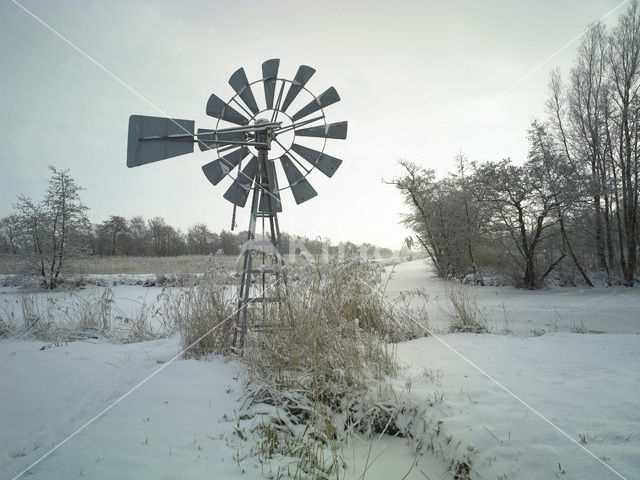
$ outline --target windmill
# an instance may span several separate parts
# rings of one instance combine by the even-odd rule
[[[343,161],[324,153],[328,139],[346,139],[347,122],[327,123],[323,109],[341,100],[333,86],[316,97],[306,86],[316,69],[301,64],[292,80],[278,77],[280,59],[269,59],[262,64],[262,78],[249,83],[244,68],[240,68],[231,75],[229,83],[235,93],[227,103],[214,94],[209,97],[205,113],[216,120],[215,129],[196,128],[193,120],[133,115],[129,119],[127,167],[135,167],[193,152],[196,142],[201,151],[215,150],[216,158],[201,167],[205,177],[215,186],[229,176],[232,182],[222,196],[233,204],[232,229],[235,225],[236,208],[245,206],[251,195],[251,210],[246,242],[244,246],[243,265],[238,300],[238,323],[240,327],[240,346],[244,341],[247,329],[247,312],[251,305],[261,304],[264,314],[267,303],[276,303],[279,308],[286,302],[287,279],[277,214],[282,212],[281,191],[291,190],[295,203],[300,204],[318,195],[307,179],[314,168],[330,178]],[[261,222],[262,236],[256,240],[256,225]],[[263,95],[256,95],[255,87]]]

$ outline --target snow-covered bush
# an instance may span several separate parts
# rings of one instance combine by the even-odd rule
[[[237,281],[224,266],[215,264],[189,288],[175,289],[165,294],[165,312],[181,335],[183,348],[189,347],[188,356],[202,357],[212,354],[240,353],[248,368],[242,418],[261,418],[252,428],[258,450],[253,452],[262,463],[277,462],[276,458],[295,458],[294,478],[341,478],[344,468],[342,447],[352,434],[371,436],[385,433],[412,438],[419,432],[423,436],[428,423],[419,428],[415,417],[425,413],[405,399],[401,401],[394,386],[394,378],[398,372],[393,342],[416,337],[424,332],[405,316],[395,314],[395,308],[381,292],[383,268],[355,257],[347,260],[332,259],[325,263],[300,263],[288,266],[288,302],[252,305],[248,312],[248,329],[243,349],[238,351]],[[397,301],[407,303],[409,299],[404,298]],[[245,431],[239,439],[246,439]]]

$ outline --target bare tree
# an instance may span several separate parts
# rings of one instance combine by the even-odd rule
[[[187,232],[187,243],[190,253],[195,254],[203,254],[212,253],[214,247],[213,244],[213,235],[205,223],[196,223],[189,228]]]
[[[638,92],[640,85],[640,12],[637,4],[634,0],[620,18],[617,26],[609,37],[610,79],[612,83],[612,95],[615,106],[611,119],[612,123],[610,132],[611,142],[610,154],[619,177],[615,179],[620,185],[621,200],[616,197],[617,211],[622,218],[619,223],[620,235],[620,261],[625,285],[630,286],[634,285],[639,237],[638,226],[638,204],[639,186],[638,179],[639,169],[638,155],[640,120],[640,99]]]
[[[575,266],[581,275],[585,283],[590,287],[594,286],[591,280],[582,265],[573,247],[573,243],[567,230],[566,220],[576,205],[581,202],[584,195],[578,173],[562,153],[562,148],[558,148],[545,126],[538,122],[534,121],[529,132],[529,140],[530,144],[529,161],[532,165],[537,165],[538,170],[544,176],[544,180],[551,195],[555,206],[555,215],[559,225],[562,242],[562,251],[566,248]]]
[[[469,180],[466,173],[470,163],[468,159],[464,154],[460,153],[456,157],[458,181],[461,193],[464,210],[464,217],[466,229],[466,246],[473,275],[474,284],[484,285],[484,281],[479,273],[474,257],[473,246],[475,233],[478,229],[478,214],[472,216],[469,197],[471,189],[469,185]],[[472,162],[470,167],[474,168],[475,166]]]
[[[175,229],[170,225],[161,217],[155,217],[148,221],[149,232],[151,240],[152,254],[156,256],[173,256],[183,254],[186,249],[186,245],[183,234],[178,230]]]
[[[128,234],[126,238],[126,253],[130,255],[147,255],[151,254],[150,239],[150,233],[146,222],[142,216],[137,216],[130,219],[127,226]]]
[[[435,173],[433,169],[426,170],[411,162],[400,160],[399,164],[404,170],[403,175],[385,183],[393,185],[400,191],[406,203],[411,209],[411,213],[405,215],[403,223],[414,231],[419,242],[429,256],[439,276],[445,277],[449,269],[445,257],[445,247],[435,237],[435,229],[432,225],[431,211],[428,210],[427,203],[435,181]]]
[[[32,270],[42,277],[44,286],[51,289],[57,286],[62,271],[71,255],[78,253],[83,249],[90,225],[86,216],[87,207],[82,203],[79,193],[82,189],[76,183],[67,170],[59,170],[49,165],[51,176],[44,200],[37,204],[27,197],[21,195],[15,205],[19,227],[18,244],[28,260]]]
[[[112,215],[109,219],[104,221],[101,226],[101,229],[108,238],[110,247],[109,249],[111,255],[116,255],[118,245],[123,236],[127,233],[128,228],[126,219],[124,217]]]
[[[543,173],[538,165],[531,163],[521,166],[513,165],[509,159],[498,162],[488,162],[480,166],[478,170],[479,181],[487,185],[488,199],[494,206],[494,222],[501,225],[510,240],[509,246],[514,248],[517,254],[511,256],[522,271],[521,287],[532,289],[536,288],[561,260],[563,255],[551,262],[543,275],[539,275],[537,267],[539,250],[546,235],[546,230],[556,223],[550,215],[555,207],[555,202],[547,187]]]
[[[17,243],[19,251],[24,254],[27,261],[27,270],[31,273],[35,272],[42,277],[46,277],[44,250],[45,236],[45,217],[42,204],[35,203],[28,197],[20,195],[14,207],[18,221],[17,226]]]
[[[569,131],[573,141],[574,152],[572,157],[579,163],[578,168],[583,168],[590,173],[590,192],[593,204],[595,243],[599,266],[605,270],[610,279],[614,261],[611,210],[611,198],[609,190],[608,173],[609,168],[605,158],[607,147],[606,119],[608,115],[610,98],[607,83],[607,38],[604,24],[598,23],[589,27],[579,48],[575,66],[571,70],[568,101],[569,110]]]
[[[474,257],[473,242],[477,240],[478,234],[477,203],[471,204],[469,198],[472,181],[466,176],[467,160],[460,156],[459,173],[436,181],[434,170],[424,169],[410,162],[401,161],[400,165],[404,168],[404,175],[384,183],[393,184],[400,191],[411,210],[404,218],[404,223],[416,233],[416,237],[430,257],[439,276],[446,278],[466,279],[471,274],[475,283],[482,282]]]

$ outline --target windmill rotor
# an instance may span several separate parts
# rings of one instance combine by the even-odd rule
[[[280,181],[278,192],[291,189],[295,202],[300,204],[316,195],[306,177],[316,168],[330,178],[343,162],[324,153],[328,139],[346,139],[347,122],[327,123],[324,109],[340,100],[337,90],[332,86],[316,98],[305,86],[315,71],[311,67],[301,66],[293,80],[277,77],[277,58],[263,63],[263,78],[249,83],[243,68],[239,68],[228,81],[236,93],[223,107],[217,95],[212,94],[208,103],[207,114],[217,119],[216,130],[220,131],[232,124],[242,122],[241,126],[254,125],[270,120],[281,124],[272,130],[273,136],[269,157]],[[208,146],[200,145],[202,149],[216,149],[220,157],[230,150],[240,151],[232,146],[210,142]],[[254,133],[248,131],[244,133],[235,133],[237,140],[250,141]],[[256,147],[252,146],[248,151],[244,150],[242,160],[250,155],[257,156]],[[235,180],[244,173],[239,168],[235,173],[227,172]],[[259,90],[264,90],[264,103],[258,105]],[[308,98],[299,109],[293,109],[302,99],[303,95]],[[243,182],[239,181],[229,188],[235,189]]]
[[[193,144],[197,143],[201,151],[215,150],[217,158],[202,166],[203,174],[213,185],[217,185],[228,175],[233,181],[223,196],[236,206],[245,206],[247,184],[252,184],[244,175],[258,175],[251,166],[244,172],[244,165],[258,155],[258,150],[266,148],[269,152],[268,160],[274,162],[271,169],[278,186],[272,194],[279,197],[279,193],[290,188],[297,205],[317,195],[306,177],[316,168],[327,177],[331,177],[343,161],[324,153],[328,139],[346,139],[347,122],[327,123],[324,110],[341,99],[335,87],[330,87],[316,97],[306,86],[316,71],[311,67],[301,64],[292,80],[278,77],[280,59],[269,59],[262,64],[262,78],[249,83],[245,70],[241,67],[232,74],[228,82],[235,94],[226,102],[214,93],[209,96],[205,114],[216,119],[215,128],[199,128],[195,132],[194,121],[134,115],[130,118],[127,166],[133,167],[193,152]],[[269,131],[269,145],[256,141],[257,132]]]

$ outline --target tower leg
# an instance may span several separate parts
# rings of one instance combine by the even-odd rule
[[[282,249],[281,239],[277,214],[274,212],[270,219],[270,224],[272,243],[276,249],[277,255],[276,259],[280,264],[280,268],[283,286],[284,288],[284,303],[285,301],[289,320],[291,325],[293,325],[293,318],[288,297],[288,285],[286,267],[284,256]]]
[[[277,302],[278,308],[282,309],[282,303],[285,302],[290,322],[292,322],[291,308],[288,301],[287,280],[284,256],[282,252],[281,238],[276,210],[273,206],[273,186],[269,182],[266,170],[267,155],[266,151],[260,151],[258,173],[256,177],[256,183],[253,188],[250,219],[244,251],[243,264],[238,301],[238,308],[239,346],[243,348],[248,326],[248,314],[249,304],[262,302],[263,322],[266,326],[267,302]],[[253,255],[258,252],[255,232],[258,218],[263,218],[263,223],[266,216],[269,220],[269,238],[271,246],[271,252],[275,260],[269,269],[265,264],[265,256],[264,234],[261,240],[262,265],[260,269],[253,269]],[[251,296],[252,279],[260,274],[262,290],[259,295]],[[268,285],[265,279],[266,274],[272,274],[276,280]],[[267,290],[278,292],[275,296],[267,297]],[[234,344],[238,343],[234,339]]]
[[[253,258],[255,237],[255,230],[257,218],[258,202],[258,188],[254,187],[253,191],[249,227],[247,234],[247,238],[244,249],[243,268],[241,279],[241,284],[239,293],[238,322],[240,329],[240,347],[244,346],[244,341],[247,329],[247,310],[250,300],[249,293],[250,293],[252,274],[252,262]],[[260,177],[260,166],[258,172],[258,178]]]

